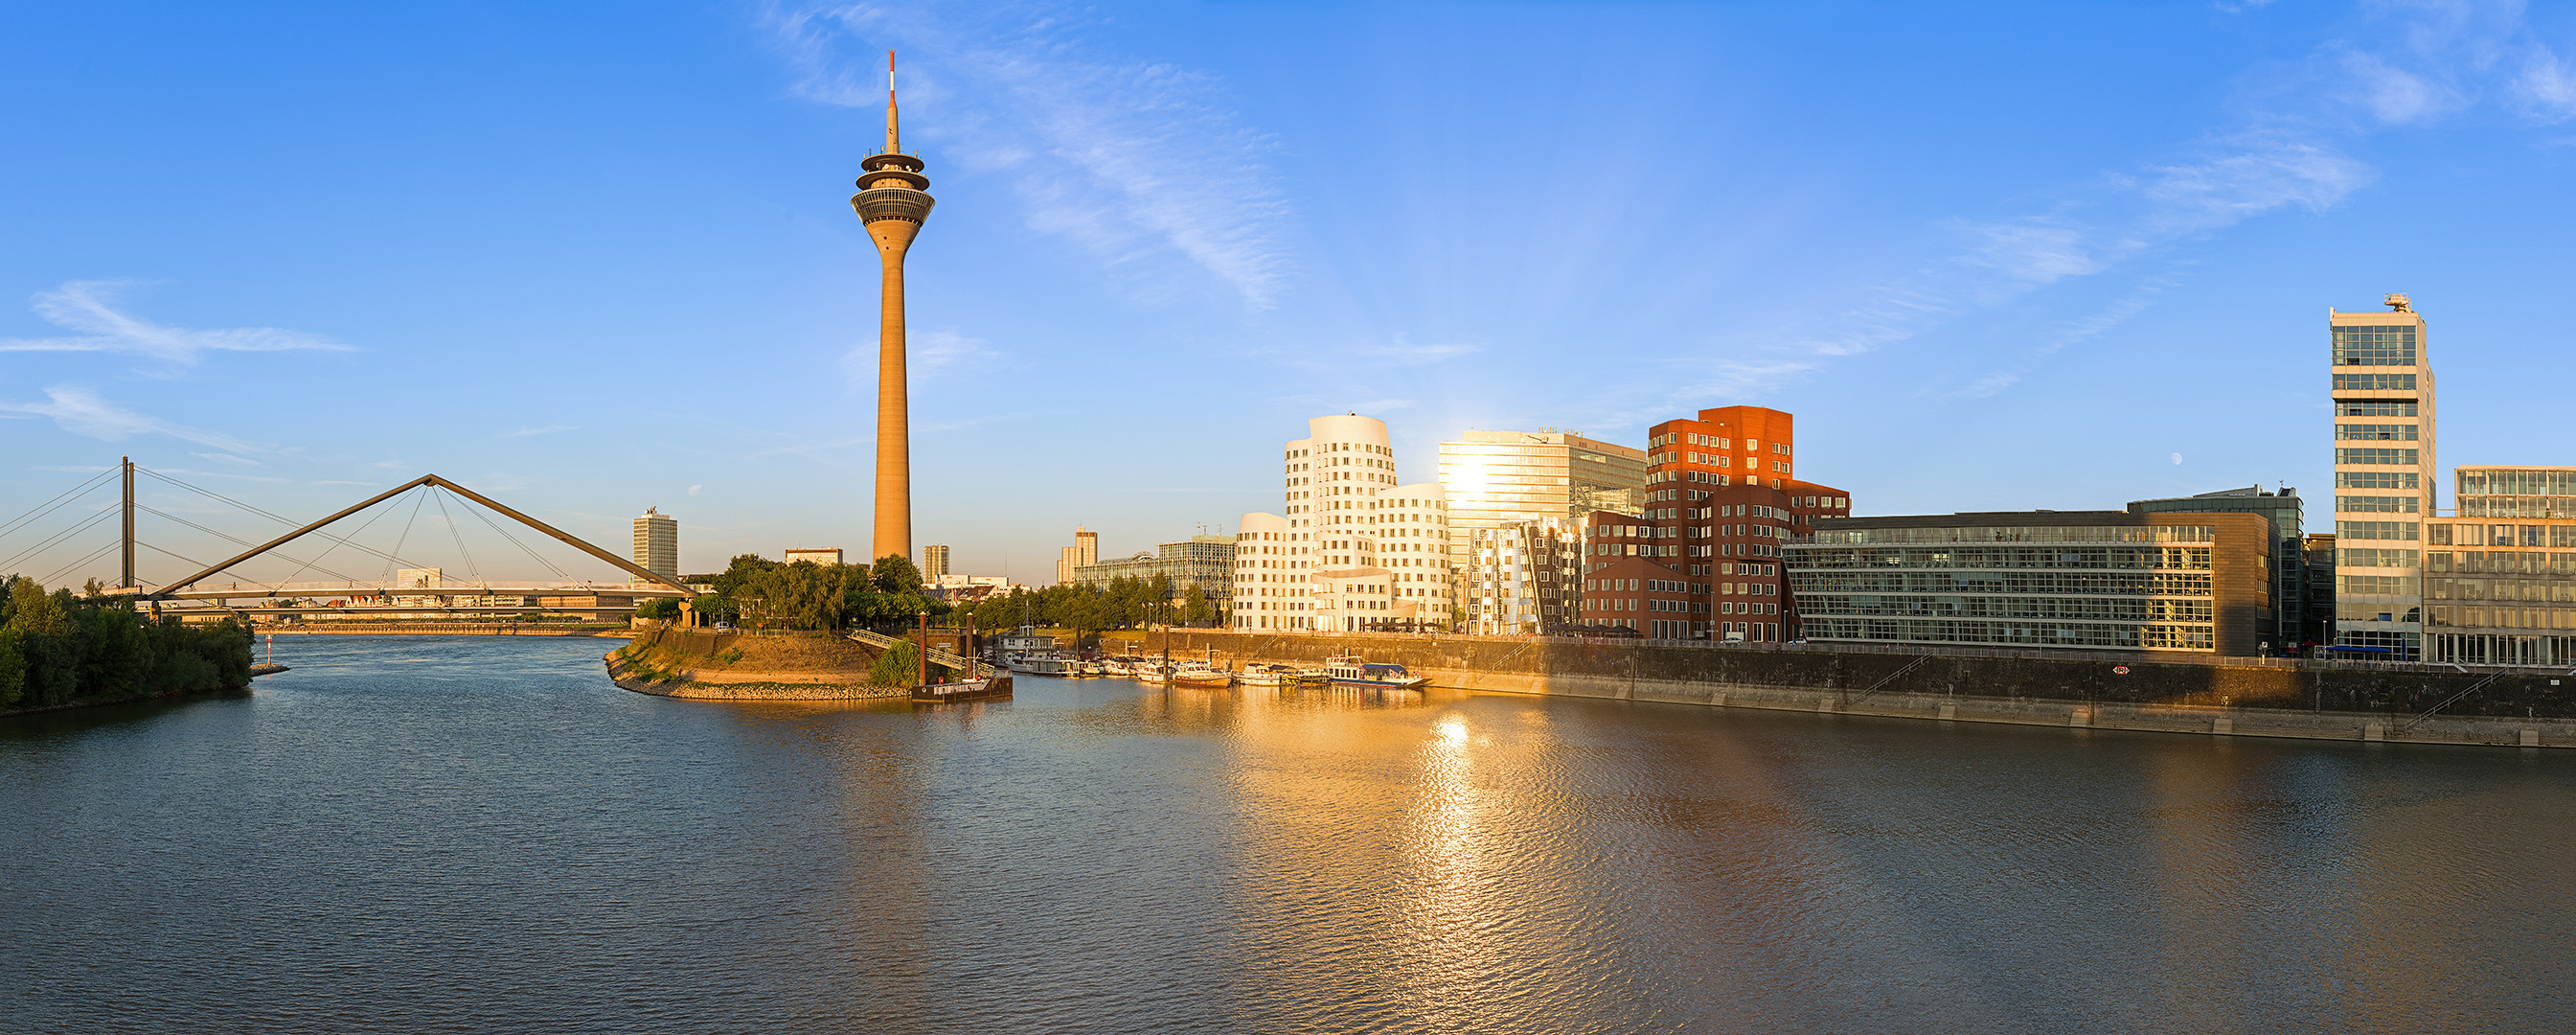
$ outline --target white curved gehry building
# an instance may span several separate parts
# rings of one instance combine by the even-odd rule
[[[1450,606],[1446,554],[1446,506],[1437,484],[1400,485],[1384,422],[1354,415],[1311,418],[1308,437],[1283,444],[1283,514],[1244,514],[1239,527],[1233,626],[1243,630],[1355,631],[1392,622],[1447,624]]]

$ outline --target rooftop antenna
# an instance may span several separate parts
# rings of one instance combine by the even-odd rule
[[[2410,300],[2408,295],[2400,293],[2392,293],[2385,295],[2384,301],[2394,312],[2410,312]]]
[[[886,154],[900,154],[895,84],[895,51],[890,49],[888,55],[888,101],[886,131]]]

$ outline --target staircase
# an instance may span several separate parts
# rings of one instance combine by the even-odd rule
[[[931,647],[923,652],[928,662],[956,670],[968,678],[984,678],[999,672],[994,666],[965,658],[943,648]],[[911,641],[864,630],[851,630],[847,638],[889,651],[899,644],[909,644]]]

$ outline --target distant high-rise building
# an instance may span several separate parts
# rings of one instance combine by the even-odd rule
[[[1075,569],[1098,563],[1098,535],[1081,526],[1076,526],[1075,545],[1060,548],[1056,581],[1059,585],[1073,583]]]
[[[1646,483],[1646,460],[1644,451],[1545,428],[1536,432],[1472,432],[1440,445],[1439,476],[1450,525],[1450,566],[1456,574],[1458,600],[1468,612],[1469,629],[1491,616],[1480,615],[1479,594],[1470,588],[1498,582],[1505,572],[1475,570],[1478,544],[1492,539],[1479,533],[1548,519],[1579,526],[1590,513],[1604,510],[1632,513],[1642,505]]]
[[[920,568],[922,576],[926,583],[935,583],[937,579],[948,574],[950,570],[950,549],[947,545],[930,544],[923,547]]]
[[[2330,313],[2337,550],[2336,644],[2357,647],[2384,647],[2407,661],[2421,658],[2423,627],[2420,567],[2422,524],[2436,513],[2435,382],[2429,363],[2426,323],[2403,294],[2386,295],[2387,312]]]
[[[632,521],[633,540],[632,563],[658,575],[677,580],[679,573],[677,521],[671,517],[659,514],[657,506]]]

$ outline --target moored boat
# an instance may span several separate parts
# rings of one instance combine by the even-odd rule
[[[1073,673],[1074,661],[1052,652],[1031,652],[1027,653],[1013,653],[1005,655],[1005,664],[1012,671],[1037,675],[1068,676]]]
[[[1237,679],[1246,685],[1277,686],[1293,684],[1298,681],[1297,672],[1292,666],[1265,663],[1248,666],[1237,675]]]
[[[1203,689],[1219,689],[1230,687],[1234,681],[1234,674],[1202,663],[1192,663],[1179,666],[1170,676],[1171,681],[1178,686]]]
[[[1412,676],[1403,664],[1367,663],[1355,654],[1328,658],[1324,670],[1332,685],[1387,689],[1417,690],[1429,684],[1428,677]]]

